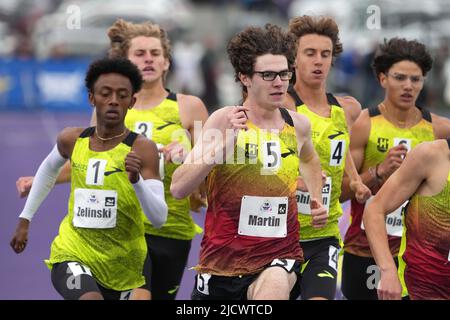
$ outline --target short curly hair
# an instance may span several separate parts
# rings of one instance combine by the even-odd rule
[[[311,34],[315,34],[327,37],[331,39],[333,47],[332,54],[334,58],[338,57],[343,51],[343,46],[340,41],[339,34],[339,28],[337,24],[334,19],[329,17],[323,16],[317,16],[317,17],[306,15],[293,18],[289,21],[289,31],[296,36],[297,44],[300,38],[305,35]]]
[[[239,74],[249,75],[253,75],[254,71],[254,67],[257,57],[267,54],[280,55],[284,55],[288,62],[288,67],[291,71],[295,60],[295,38],[290,34],[284,31],[278,26],[270,24],[266,24],[264,28],[258,27],[248,27],[234,36],[230,41],[227,47],[227,52],[231,63],[235,71],[235,80],[239,83]],[[247,87],[242,86],[245,93]]]
[[[377,78],[378,78],[380,73],[386,74],[392,66],[396,63],[407,60],[416,63],[422,71],[423,77],[431,70],[433,61],[431,56],[425,45],[415,40],[407,40],[403,38],[398,38],[396,37],[389,40],[384,39],[384,44],[380,45],[375,55],[372,63],[372,67]]]
[[[90,65],[85,78],[85,85],[89,92],[93,94],[95,84],[100,76],[104,74],[115,73],[122,75],[130,80],[132,88],[132,94],[137,93],[142,88],[143,80],[139,70],[134,64],[127,59],[119,58],[103,58],[105,59],[96,60]]]

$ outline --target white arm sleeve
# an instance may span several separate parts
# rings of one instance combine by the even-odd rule
[[[136,195],[144,212],[149,219],[153,226],[157,228],[161,227],[167,220],[168,209],[167,205],[165,201],[164,192],[164,186],[161,180],[151,179],[144,180],[140,175],[138,182],[133,185]]]
[[[54,185],[57,177],[58,177],[60,170],[67,160],[59,152],[56,144],[50,153],[41,164],[34,178],[31,189],[23,210],[19,217],[31,221],[35,213]]]

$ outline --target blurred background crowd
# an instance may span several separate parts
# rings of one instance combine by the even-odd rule
[[[263,25],[268,22],[286,26],[291,17],[306,14],[321,14],[334,16],[340,27],[340,34],[344,47],[344,53],[337,59],[329,80],[328,90],[337,94],[344,93],[353,95],[366,107],[378,103],[381,92],[370,66],[376,45],[386,38],[397,36],[422,41],[428,46],[434,57],[434,66],[427,79],[419,104],[438,112],[445,109],[450,103],[450,1],[440,0],[411,0],[407,2],[396,0],[149,0],[1,0],[0,6],[0,111],[90,111],[83,85],[84,73],[90,61],[107,53],[108,41],[106,30],[119,17],[135,22],[149,20],[163,26],[169,33],[173,49],[171,71],[167,80],[167,87],[174,91],[192,94],[201,97],[211,111],[225,104],[236,104],[240,97],[239,87],[235,84],[231,67],[228,62],[225,49],[228,39],[235,33],[248,25]]]

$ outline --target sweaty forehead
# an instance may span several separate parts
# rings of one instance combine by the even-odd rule
[[[288,69],[288,65],[287,58],[283,55],[278,55],[266,54],[256,58],[256,63],[255,61],[254,69],[258,71],[279,71]]]
[[[96,82],[95,81],[94,89],[109,88],[116,90],[122,90],[120,89],[131,91],[131,83],[129,79],[123,75],[116,73],[106,73],[108,74],[104,74],[100,75]]]

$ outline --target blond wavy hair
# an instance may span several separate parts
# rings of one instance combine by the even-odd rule
[[[108,30],[108,36],[110,40],[109,58],[128,58],[128,51],[131,45],[131,40],[136,37],[140,36],[156,38],[160,40],[163,50],[163,54],[166,59],[171,60],[171,46],[165,30],[158,25],[150,22],[136,23],[129,22],[119,18]]]

